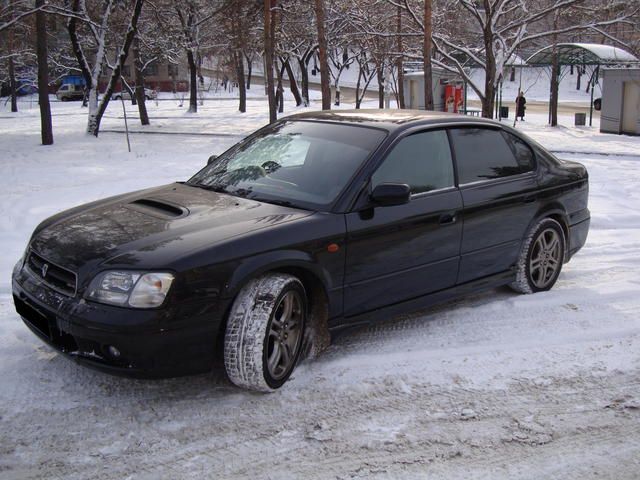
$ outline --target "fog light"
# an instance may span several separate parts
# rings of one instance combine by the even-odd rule
[[[108,351],[109,355],[115,358],[116,358],[120,357],[121,353],[120,352],[116,347],[111,345],[111,346],[108,347]]]

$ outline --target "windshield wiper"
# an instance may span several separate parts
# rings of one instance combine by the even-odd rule
[[[220,193],[231,193],[227,191],[226,187],[220,184],[211,184],[211,185],[199,183],[186,183],[186,185],[203,189]]]
[[[276,205],[305,210],[311,210],[308,208],[306,208],[292,202],[285,200],[271,199],[260,197],[248,197],[252,200],[260,202],[268,203]]]

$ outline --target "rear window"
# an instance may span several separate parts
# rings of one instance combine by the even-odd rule
[[[520,139],[498,129],[476,128],[457,128],[450,131],[459,174],[459,183],[462,184],[511,176],[527,172],[533,170],[533,155],[528,146]]]

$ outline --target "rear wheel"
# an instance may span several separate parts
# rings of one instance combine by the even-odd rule
[[[241,290],[234,302],[229,315],[225,336],[224,349],[224,361],[226,372],[233,383],[244,388],[260,391],[272,391],[283,385],[293,372],[300,355],[307,311],[307,304],[305,290],[300,280],[290,274],[267,274],[251,281]]]
[[[540,221],[531,231],[525,241],[518,261],[516,281],[509,285],[516,291],[522,293],[532,293],[550,290],[556,282],[561,271],[565,252],[565,238],[563,229],[558,222],[549,218]]]

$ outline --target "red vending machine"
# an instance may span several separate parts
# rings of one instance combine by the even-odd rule
[[[460,113],[464,108],[464,94],[463,85],[459,84],[458,83],[455,87],[455,99],[454,112],[456,113]]]

